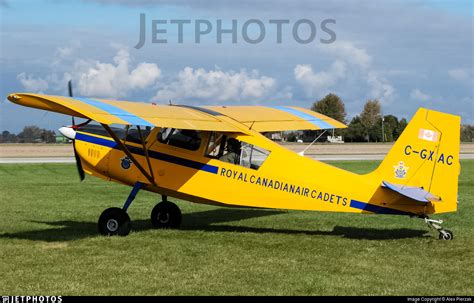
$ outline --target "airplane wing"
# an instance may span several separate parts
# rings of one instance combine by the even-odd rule
[[[21,105],[94,120],[100,123],[109,125],[112,124],[133,125],[166,127],[182,129],[192,129],[227,132],[242,132],[237,127],[219,118],[221,114],[208,109],[198,107],[186,106],[178,106],[156,105],[149,103],[105,100],[104,99],[71,97],[35,94],[15,93],[8,96],[10,101]]]
[[[181,129],[193,129],[229,132],[241,132],[238,128],[219,117],[226,116],[243,124],[251,129],[260,132],[295,130],[313,130],[343,128],[347,127],[340,122],[324,115],[303,108],[280,106],[271,107],[257,106],[217,106],[201,107],[178,105],[171,106],[163,105],[155,105],[150,103],[119,101],[91,98],[85,98],[19,93],[8,95],[9,100],[15,103],[26,106],[60,113],[94,120],[107,125],[114,124],[169,127]]]
[[[347,126],[340,122],[327,116],[321,114],[310,110],[291,106],[277,106],[273,107],[257,106],[209,106],[205,108],[222,114],[240,122],[252,129],[259,132],[283,131],[290,130],[312,130],[329,129],[346,128]]]

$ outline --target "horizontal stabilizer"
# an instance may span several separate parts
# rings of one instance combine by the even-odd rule
[[[390,183],[386,181],[382,181],[382,186],[398,193],[404,196],[412,199],[417,201],[426,203],[431,201],[432,202],[438,202],[442,199],[432,194],[420,187],[408,186],[401,185]]]

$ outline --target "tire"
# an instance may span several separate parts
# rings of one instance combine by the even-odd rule
[[[176,204],[169,202],[159,202],[153,209],[151,213],[151,222],[154,228],[179,228],[182,220],[181,212],[179,208]]]
[[[440,232],[439,235],[439,239],[442,240],[453,240],[454,237],[452,232],[449,230],[443,230],[443,232]]]
[[[99,233],[105,236],[125,236],[129,234],[131,230],[131,221],[129,216],[122,208],[112,207],[114,208],[109,208],[102,212],[99,218],[98,225]]]

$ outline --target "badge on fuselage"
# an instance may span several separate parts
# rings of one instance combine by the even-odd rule
[[[124,169],[128,169],[130,168],[132,163],[131,159],[127,156],[125,156],[119,160],[121,160],[121,167]]]

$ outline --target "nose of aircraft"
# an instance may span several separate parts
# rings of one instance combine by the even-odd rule
[[[57,130],[61,133],[61,134],[69,139],[74,140],[76,135],[76,131],[71,127],[62,127]]]

